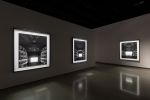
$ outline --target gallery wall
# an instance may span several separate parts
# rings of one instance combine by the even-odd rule
[[[94,52],[94,39],[93,34],[90,34],[91,30],[71,23],[48,16],[44,15],[40,13],[36,12],[11,4],[7,3],[3,1],[0,1],[0,15],[1,13],[0,20],[1,20],[0,25],[0,43],[1,47],[0,52],[0,89],[18,85],[50,77],[63,74],[66,73],[75,71],[87,68],[92,67],[95,65],[95,61],[93,56]],[[13,28],[23,29],[28,31],[32,31],[45,33],[50,34],[51,38],[50,43],[50,67],[25,71],[17,72],[13,72],[14,68],[14,57],[13,52],[14,48],[13,43]],[[87,52],[88,52],[87,62],[80,63],[76,64],[72,64],[72,37],[86,39],[88,42],[88,48]]]
[[[95,56],[96,62],[105,63],[115,64],[124,65],[135,66],[137,67],[150,68],[150,14],[146,14],[144,15],[126,20],[112,24],[94,29],[95,30],[92,30],[95,35]],[[140,42],[140,60],[139,62],[133,61],[128,61],[118,59],[120,58],[119,52],[120,54],[120,49],[119,44],[120,46],[120,41],[131,41],[134,40],[139,40]]]

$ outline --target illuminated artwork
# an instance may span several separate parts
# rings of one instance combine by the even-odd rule
[[[125,73],[121,72],[120,75],[120,90],[124,91],[125,92],[139,96],[140,94],[140,88],[139,85],[140,87],[139,82],[139,76],[134,74]]]
[[[120,59],[122,60],[126,60],[139,61],[139,40],[134,40],[136,41],[126,41],[120,42]]]
[[[22,30],[14,29],[14,71],[20,71],[34,69],[38,68],[49,67],[50,61],[50,56],[49,58],[50,52],[50,36],[48,34],[44,34],[35,32],[24,31]]]
[[[73,63],[78,63],[87,61],[87,40],[80,39],[74,38],[73,39]]]

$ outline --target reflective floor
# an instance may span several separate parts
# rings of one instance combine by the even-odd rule
[[[44,80],[33,83],[28,84],[11,88],[3,90],[0,91],[0,100],[150,100],[150,69],[146,69],[130,67],[117,66],[113,65],[108,65],[100,64],[93,68],[76,72]]]

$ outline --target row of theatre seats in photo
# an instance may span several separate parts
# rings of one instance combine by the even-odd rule
[[[24,67],[28,65],[26,64],[32,64],[37,63],[46,64],[47,62],[47,48],[45,47],[41,50],[39,52],[35,52],[31,54],[27,52],[27,51],[23,46],[19,46],[19,64],[20,66],[18,67]]]

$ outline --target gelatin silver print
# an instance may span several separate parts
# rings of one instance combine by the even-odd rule
[[[126,41],[120,42],[120,59],[124,60],[128,60],[139,61],[139,40],[134,40],[136,41]]]
[[[87,40],[80,39],[74,38],[73,39],[73,63],[78,63],[87,61]]]
[[[49,48],[50,50],[49,46],[50,38],[48,34],[45,34],[33,32],[19,30],[15,29],[14,32],[14,47],[15,45],[14,50],[14,71],[20,71],[33,69],[45,67],[49,67]]]

